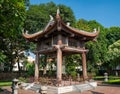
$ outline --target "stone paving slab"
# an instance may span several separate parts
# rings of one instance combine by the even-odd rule
[[[86,91],[81,93],[79,92],[65,93],[66,94],[120,94],[120,86],[116,85],[101,85],[97,86],[97,88],[93,90]]]
[[[101,85],[103,84],[99,85],[98,84],[97,88],[96,88],[93,90],[86,91],[81,93],[79,92],[65,93],[63,94],[120,94],[120,85]],[[21,90],[20,88],[19,93],[20,94],[38,94],[36,92],[29,90]],[[11,94],[11,88],[9,87],[2,87],[3,90],[4,88],[4,92],[0,92],[0,94]]]

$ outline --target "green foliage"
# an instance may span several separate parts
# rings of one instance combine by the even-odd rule
[[[27,63],[26,67],[27,71],[27,75],[30,76],[34,76],[34,72],[35,68],[33,67],[35,67],[33,63]]]
[[[120,65],[119,63],[120,59],[120,40],[117,41],[113,43],[113,44],[108,47],[108,61],[110,62],[110,66],[114,67],[118,67],[116,66]]]
[[[96,76],[95,75],[94,80],[104,80],[104,76]]]
[[[108,76],[108,79],[111,80],[116,80],[120,79],[120,77],[116,76]],[[94,80],[104,80],[106,78],[103,76],[96,76],[95,75]]]
[[[71,8],[61,4],[57,6],[60,10],[60,15],[62,19],[65,23],[70,22],[71,25],[73,26],[74,25],[76,20],[73,12]],[[54,12],[56,13],[56,8]]]
[[[73,76],[71,77],[75,77],[77,75],[76,71],[75,66],[70,65],[72,66],[67,66],[66,70],[67,74]]]
[[[107,32],[106,37],[108,41],[108,46],[112,44],[118,40],[120,39],[120,27],[112,27],[108,29]]]
[[[112,27],[110,28],[109,28],[107,33],[106,36],[108,43],[107,41],[108,45],[107,43],[108,48],[107,55],[107,67],[109,64],[109,68],[116,68],[116,66],[120,65],[119,63],[120,59],[120,27]]]
[[[8,81],[6,82],[0,82],[0,87],[3,86],[11,86],[12,84],[13,83]]]
[[[114,60],[115,60],[120,58],[120,40],[119,40],[115,42],[107,48],[109,49],[108,53],[111,58],[109,59]]]
[[[78,54],[75,55],[67,56],[65,58],[66,72],[67,74],[73,76],[71,77],[75,77],[77,75],[76,68],[78,66],[80,66],[81,61],[80,63],[81,59],[81,56]]]
[[[0,3],[0,11],[1,9],[0,16],[0,23],[1,21],[0,30],[1,30],[0,33],[1,34],[6,37],[12,37],[14,36],[15,38],[16,34],[16,31],[20,31],[22,29],[23,23],[25,16],[25,11],[24,0],[1,0]]]
[[[80,19],[76,22],[75,27],[81,30],[85,30],[86,31],[91,32],[91,30],[88,24],[88,21],[84,19]]]
[[[22,32],[24,24],[25,17],[26,13],[25,6],[25,1],[23,0],[1,0],[0,3],[0,24],[1,22],[0,29],[0,50],[2,53],[3,54],[1,58],[5,59],[4,60],[4,62],[6,62],[10,63],[10,70],[12,70],[12,66],[16,61],[19,62],[19,60],[23,58],[24,56],[24,55],[23,51],[27,49],[29,47],[26,44],[25,40],[22,35]],[[6,55],[6,59],[5,57]]]
[[[75,18],[71,9],[68,7],[64,5],[56,5],[55,3],[51,2],[49,2],[49,3],[37,5],[30,5],[29,10],[27,12],[27,17],[25,23],[25,29],[29,31],[31,33],[37,32],[44,28],[47,24],[48,23],[50,18],[49,19],[49,15],[52,15],[55,19],[57,9],[59,6],[60,10],[61,13],[60,14],[62,18],[65,22],[69,22],[73,24],[75,22]]]
[[[107,43],[106,36],[106,29],[99,23],[94,20],[89,21],[82,19],[81,18],[78,22],[77,20],[76,27],[77,28],[81,30],[84,30],[89,32],[93,32],[93,29],[96,28],[100,28],[100,32],[98,38],[97,36],[97,41],[95,42],[90,42],[86,43],[86,49],[89,49],[89,52],[87,53],[88,71],[95,72],[97,72],[98,68],[97,69],[98,65],[102,65],[106,60],[107,56],[107,45],[106,41]]]
[[[94,29],[97,28],[103,29],[103,26],[99,23],[97,21],[93,20],[88,21],[84,19],[80,19],[76,22],[75,27],[81,30],[84,30],[88,32],[93,32]]]
[[[28,79],[23,77],[20,77],[18,78],[20,82],[28,82]]]
[[[115,79],[117,80],[109,80],[106,82],[103,83],[110,84],[115,84],[120,85],[120,79]]]
[[[4,54],[0,52],[0,63],[3,63],[5,61],[6,55],[4,55]]]

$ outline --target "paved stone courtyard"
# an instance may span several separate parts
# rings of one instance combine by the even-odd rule
[[[81,93],[79,92],[65,93],[66,94],[120,94],[120,85],[108,85],[98,84],[97,88],[93,90],[86,91]],[[21,90],[20,88],[19,93],[20,94],[38,94],[36,92],[29,90],[25,91],[27,90]],[[1,93],[0,94],[11,94],[11,88],[9,87],[3,87],[1,88],[5,91]],[[49,93],[48,92],[48,94],[49,94]]]
[[[120,94],[120,86],[112,85],[99,85],[99,87],[98,85],[96,89],[87,91],[80,93],[75,92],[71,93],[65,93],[68,94]]]

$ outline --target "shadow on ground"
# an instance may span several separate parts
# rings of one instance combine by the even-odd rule
[[[94,91],[90,91],[91,93],[92,94],[105,94],[103,93],[102,93]]]
[[[11,94],[11,92],[6,89],[0,89],[0,94]]]

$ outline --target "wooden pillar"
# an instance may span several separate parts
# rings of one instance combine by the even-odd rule
[[[57,54],[57,75],[58,85],[62,80],[62,52],[59,46],[58,45]]]
[[[82,67],[83,75],[83,79],[84,81],[87,80],[88,77],[87,74],[86,61],[86,53],[84,52],[82,52]]]
[[[35,65],[35,70],[34,79],[37,84],[39,77],[39,54],[40,53],[36,52]]]
[[[60,47],[61,44],[62,46],[62,35],[60,33],[58,36],[58,41],[56,46],[57,50],[57,81],[58,85],[60,85],[62,80],[62,51]]]

